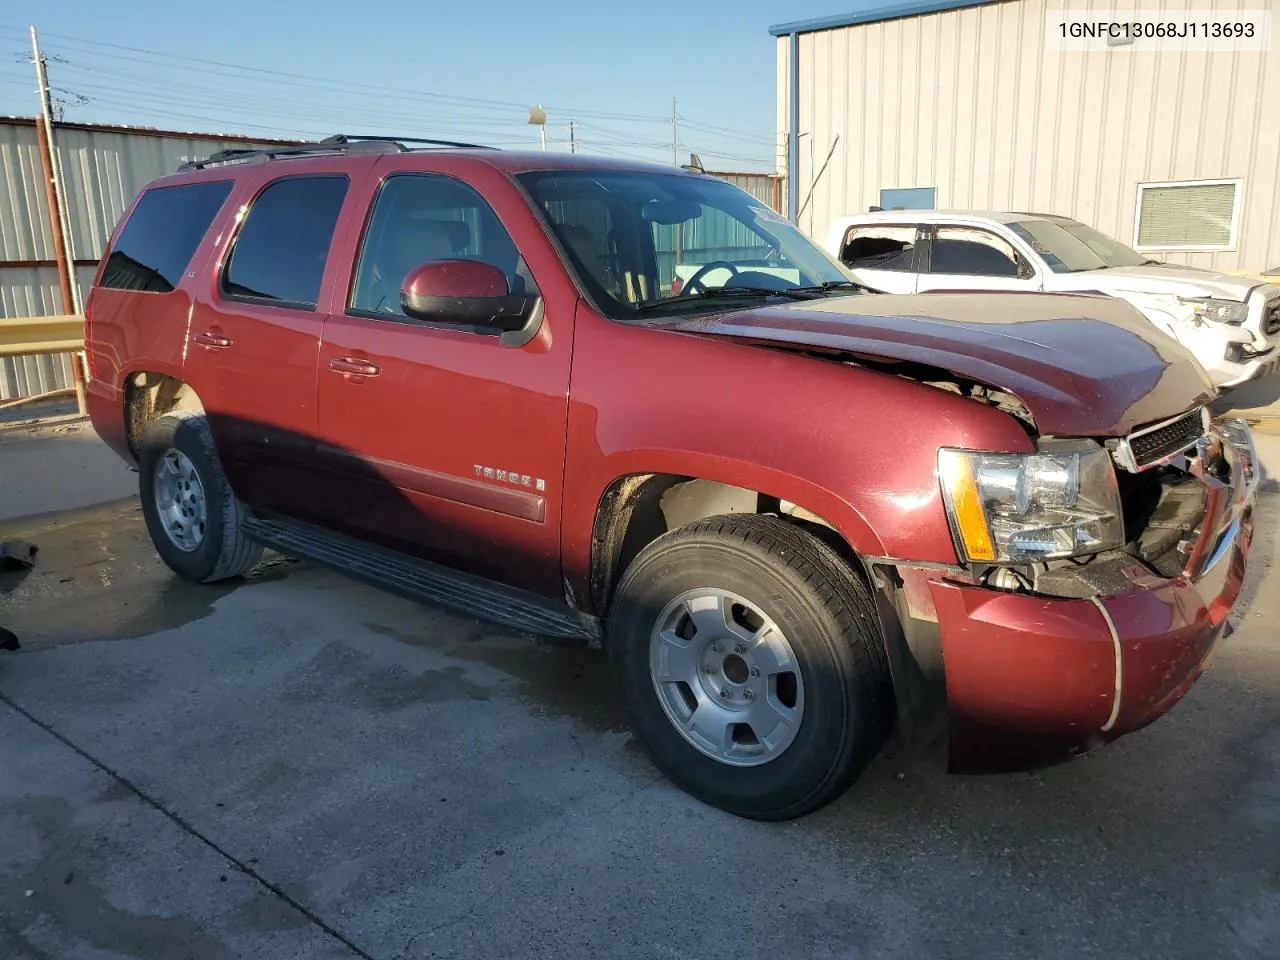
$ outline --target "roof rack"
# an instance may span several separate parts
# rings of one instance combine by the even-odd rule
[[[408,151],[406,144],[426,145],[450,148],[497,149],[483,145],[461,142],[409,137],[401,138],[336,134],[318,141],[258,149],[229,149],[216,152],[202,160],[187,161],[178,170],[197,170],[224,164],[246,162],[263,162],[280,158],[328,154],[369,153],[399,153]]]

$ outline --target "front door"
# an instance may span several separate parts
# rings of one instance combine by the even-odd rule
[[[1031,292],[1040,290],[1042,285],[1033,268],[1008,240],[989,230],[977,227],[938,225],[931,228],[923,239],[918,291],[923,292],[937,290],[986,290]]]
[[[561,599],[559,493],[564,461],[573,316],[576,300],[561,283],[543,291],[543,332],[524,346],[502,346],[495,332],[423,323],[407,317],[400,308],[400,285],[408,271],[427,261],[456,258],[480,260],[501,268],[512,291],[541,292],[513,234],[527,245],[541,237],[524,203],[506,205],[523,218],[514,231],[465,178],[423,171],[411,160],[388,156],[366,188],[371,209],[361,232],[349,294],[325,322],[319,362],[319,462],[326,472],[342,477],[346,495],[334,511],[348,531],[386,546]]]

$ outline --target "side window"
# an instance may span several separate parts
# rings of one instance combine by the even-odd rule
[[[840,258],[843,263],[852,269],[880,270],[910,272],[914,269],[914,260],[917,226],[912,225],[879,225],[851,227],[845,235]]]
[[[329,248],[348,185],[346,176],[289,177],[269,184],[256,198],[238,235],[222,277],[222,291],[225,297],[310,309],[316,306]]]
[[[623,239],[616,228],[613,208],[604,196],[585,196],[544,201],[542,205],[577,272],[593,293],[623,303],[632,301],[627,292],[626,258],[622,255],[619,241]],[[675,255],[672,251],[669,258],[673,264]]]
[[[447,176],[427,174],[401,174],[388,177],[377,194],[362,242],[349,306],[352,311],[371,315],[404,316],[400,306],[400,289],[407,273],[426,262],[450,259],[476,260],[496,267],[506,275],[511,294],[536,293],[533,280],[514,243],[488,203],[471,187]]]
[[[231,181],[212,181],[149,189],[140,197],[108,257],[100,283],[102,287],[117,289],[163,293],[172,291],[179,283],[201,241],[233,187]]]
[[[1019,259],[1013,248],[1008,242],[988,231],[974,228],[938,226],[931,244],[930,273],[1015,278],[1019,275]]]

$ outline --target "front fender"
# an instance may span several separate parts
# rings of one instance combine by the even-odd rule
[[[952,564],[956,557],[936,475],[937,448],[949,445],[1016,452],[1034,449],[1026,432],[1011,415],[956,394],[833,359],[820,359],[785,350],[607,321],[582,308],[576,328],[565,469],[562,550],[567,591],[574,597],[589,597],[593,529],[601,497],[618,478],[632,474],[659,473],[713,480],[793,502],[829,522],[860,555],[901,557]]]

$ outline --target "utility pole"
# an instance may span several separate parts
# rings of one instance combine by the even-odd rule
[[[45,183],[47,200],[64,312],[79,315],[83,313],[79,288],[75,276],[75,264],[53,134],[52,105],[45,60],[40,49],[36,27],[30,26],[30,34],[42,117],[36,123],[38,147]],[[78,408],[81,414],[86,413],[84,380],[80,352],[72,355],[72,367]]]
[[[671,123],[672,129],[672,159],[673,165],[679,165],[678,154],[678,139],[677,116],[677,99],[673,96],[672,105]]]
[[[570,153],[576,153],[576,143],[575,134],[576,126],[575,121],[571,120],[568,122]]]

